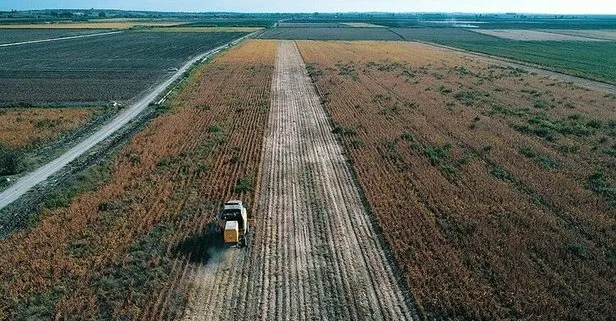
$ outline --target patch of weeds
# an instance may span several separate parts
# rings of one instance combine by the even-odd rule
[[[483,97],[487,97],[491,95],[490,94],[486,92],[470,91],[460,91],[454,95],[455,98],[464,105],[467,106],[471,106],[475,105],[475,103]]]
[[[538,99],[534,101],[533,107],[537,109],[547,109],[552,108],[552,105],[547,102],[547,101],[539,99]]]
[[[508,182],[512,182],[512,177],[509,172],[502,168],[492,164],[487,164],[487,167],[490,174],[491,175],[498,179]]]
[[[39,129],[46,128],[53,128],[59,126],[61,122],[57,119],[40,119],[42,120],[38,120],[34,123],[34,127]]]
[[[357,134],[356,130],[352,128],[347,128],[339,125],[335,125],[332,131],[333,134],[337,134],[341,136],[356,136]]]
[[[616,144],[608,148],[604,149],[603,152],[605,154],[614,157],[616,157]]]
[[[409,245],[406,249],[405,252],[408,258],[412,260],[414,257],[416,252],[413,246]]]
[[[590,120],[586,123],[586,127],[587,126],[594,129],[599,129],[603,128],[603,123],[601,120],[593,119],[594,120]]]
[[[241,152],[238,148],[234,148],[232,151],[232,153],[231,157],[229,161],[230,164],[237,164],[241,159]]]
[[[218,133],[222,132],[222,127],[216,124],[213,124],[208,127],[208,132],[211,133]]]
[[[171,157],[166,156],[166,157],[161,158],[157,163],[156,166],[159,167],[166,167],[172,164],[173,160]]]
[[[240,193],[244,193],[249,192],[253,190],[252,182],[251,178],[247,176],[243,176],[237,180],[235,188],[235,192]]]
[[[212,107],[208,104],[204,103],[204,104],[197,105],[195,108],[199,110],[206,111],[210,110],[211,108]]]
[[[141,155],[138,153],[134,151],[130,151],[126,157],[133,166],[139,165],[141,162]]]
[[[452,146],[451,144],[444,144],[446,145],[427,148],[424,151],[424,155],[428,157],[432,166],[441,165],[449,156]]]
[[[392,106],[386,107],[381,109],[379,112],[380,115],[389,116],[399,115],[400,111],[398,107],[397,103]]]
[[[587,178],[586,187],[598,195],[604,198],[608,203],[612,207],[616,206],[616,188],[610,185],[603,171],[596,171],[592,175]]]
[[[476,117],[475,117],[469,126],[469,129],[473,130],[476,129],[481,118],[478,116]]]
[[[608,265],[612,266],[616,266],[616,248],[613,247],[608,249],[606,254],[606,258]]]
[[[534,97],[538,97],[542,94],[535,89],[532,89],[526,88],[521,90],[522,93],[526,93],[532,95]]]
[[[447,94],[452,93],[452,89],[451,88],[443,87],[445,86],[440,86],[438,89],[440,93],[445,94]]]
[[[359,80],[359,75],[352,64],[351,63],[343,65],[339,63],[335,65],[338,69],[339,75],[346,76],[350,76],[352,80],[356,81]]]
[[[441,73],[435,72],[432,75],[436,78],[434,79],[440,80],[444,79],[444,77]]]
[[[499,114],[507,116],[524,117],[528,116],[530,112],[530,108],[511,108],[500,105],[491,105],[491,111],[487,113],[489,114],[487,115],[491,116],[495,114]]]
[[[586,247],[581,243],[577,242],[572,242],[568,247],[568,251],[574,255],[580,258],[586,258],[588,255],[588,251]]]
[[[384,105],[391,101],[392,99],[392,97],[388,94],[376,94],[372,100],[373,102],[378,104],[380,105]]]
[[[616,94],[607,94],[603,97],[605,98],[616,99]]]
[[[405,131],[404,133],[400,135],[400,138],[405,141],[409,142],[413,142],[415,139],[414,140],[414,135],[409,131]]]
[[[558,167],[557,164],[551,157],[547,156],[540,156],[535,160],[544,168],[549,169],[553,169]]]
[[[525,147],[520,148],[520,150],[519,150],[521,154],[528,158],[533,158],[539,155],[538,154],[532,147],[525,146]]]
[[[542,167],[548,169],[552,169],[557,167],[557,163],[550,157],[541,155],[537,152],[531,147],[525,146],[520,149],[519,152],[526,157],[529,158],[535,159]]]
[[[579,152],[580,148],[580,146],[576,145],[571,145],[561,144],[563,145],[558,145],[556,149],[560,152],[563,153],[575,153]]]
[[[536,127],[531,127],[527,125],[521,124],[517,124],[512,126],[515,130],[525,134],[533,134],[540,137],[552,142],[557,140],[554,132],[553,131],[546,128]]]
[[[471,91],[464,91],[456,93],[454,97],[463,104],[467,106],[473,106],[478,98],[479,98],[479,94],[477,92]]]
[[[15,302],[12,308],[11,317],[12,320],[52,320],[54,317],[56,304],[60,298],[66,291],[64,287],[60,286],[56,286],[49,290],[43,293],[37,294],[32,297]]]
[[[357,138],[358,139],[353,139],[350,143],[352,148],[357,149],[363,148],[365,145],[363,141]]]
[[[472,72],[468,70],[465,66],[456,66],[451,69],[459,75],[472,75]]]
[[[384,147],[386,147],[382,150],[380,150],[381,157],[388,160],[395,161],[402,161],[402,156],[398,150],[398,148],[396,140],[392,141],[387,141],[383,143]]]
[[[448,174],[455,174],[460,166],[464,165],[466,160],[453,160],[451,157],[451,149],[454,147],[450,144],[446,144],[439,146],[430,146],[417,141],[410,132],[405,132],[399,137],[403,140],[410,143],[410,147],[414,150],[427,157],[430,162],[431,166],[439,167],[440,170]]]
[[[315,64],[311,63],[307,63],[306,66],[306,68],[310,77],[314,79],[316,77],[321,76],[325,73],[323,71],[317,68]]]

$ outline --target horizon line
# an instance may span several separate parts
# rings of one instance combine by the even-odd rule
[[[64,10],[79,11],[83,11],[96,10],[132,12],[151,13],[176,13],[199,14],[281,14],[470,14],[468,15],[476,14],[513,15],[550,15],[581,16],[585,15],[602,16],[616,16],[616,13],[561,13],[521,12],[497,12],[499,11],[491,12],[453,11],[368,11],[308,11],[282,12],[236,11],[175,11],[153,10],[131,9],[97,8],[44,8],[40,9],[0,9],[0,12],[15,12]]]

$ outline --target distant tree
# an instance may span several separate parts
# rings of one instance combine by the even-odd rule
[[[106,17],[106,13],[104,11],[100,11],[102,12],[99,12],[98,16],[101,18],[105,18]]]

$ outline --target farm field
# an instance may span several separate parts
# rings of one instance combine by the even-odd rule
[[[262,155],[263,159],[256,211],[257,222],[253,243],[248,249],[212,250],[209,262],[194,271],[197,287],[194,291],[184,320],[230,320],[234,319],[259,320],[410,320],[413,314],[412,305],[397,281],[398,276],[391,267],[369,216],[363,207],[359,192],[326,114],[312,85],[298,50],[293,42],[285,41],[279,46],[272,88],[268,128]]]
[[[0,319],[47,319],[68,315],[76,319],[129,319],[136,320],[173,319],[181,315],[190,280],[184,277],[193,263],[207,258],[199,246],[207,244],[201,234],[217,213],[220,203],[230,198],[240,198],[253,207],[255,203],[255,192],[258,188],[262,146],[269,107],[270,87],[277,43],[261,41],[242,44],[200,68],[192,75],[191,80],[171,103],[170,112],[155,119],[129,142],[107,165],[102,164],[88,171],[84,179],[96,179],[97,187],[72,199],[68,206],[46,211],[27,228],[0,240]]]
[[[28,29],[9,29],[0,31],[0,44],[4,44],[22,42],[55,38],[75,36],[105,32],[106,30],[63,29],[38,29],[34,30]]]
[[[277,24],[279,28],[338,28],[349,27],[342,23],[330,22],[320,22],[322,23],[316,22],[313,23],[309,22],[281,22]]]
[[[74,29],[127,29],[139,26],[160,27],[181,25],[181,22],[159,22],[137,21],[129,22],[131,21],[119,21],[115,22],[78,22],[62,23],[40,24],[0,24],[0,29]]]
[[[0,145],[12,149],[21,149],[31,145],[35,145],[39,142],[51,140],[66,132],[81,126],[96,112],[96,109],[90,108],[13,108],[9,109],[0,109]]]
[[[584,37],[600,39],[611,40],[616,41],[616,30],[611,29],[595,30],[570,30],[567,29],[563,30],[550,30],[550,32],[558,33],[560,34],[577,36]]]
[[[147,32],[227,32],[246,33],[250,33],[262,30],[262,28],[258,27],[184,27],[178,26],[180,27],[167,27],[155,28],[144,30]]]
[[[402,40],[402,38],[386,28],[359,28],[347,27],[325,28],[312,27],[298,28],[278,28],[267,30],[258,37],[264,39],[280,39],[293,40],[297,39],[310,40]]]
[[[474,32],[470,30],[443,28],[418,29],[408,28],[396,28],[391,30],[408,40],[417,40],[435,43],[481,53],[512,59],[544,66],[552,70],[595,80],[616,84],[616,55],[611,54],[616,50],[616,41],[589,42],[585,41],[517,41],[499,38]]]
[[[420,315],[466,319],[582,319],[607,320],[616,313],[616,277],[612,272],[616,263],[616,219],[613,214],[616,204],[616,97],[517,69],[486,63],[479,58],[416,43],[390,42],[327,42],[301,41],[298,45],[319,94],[368,201],[398,262],[403,266]]]
[[[183,64],[191,57],[240,37],[247,33],[225,32],[199,33],[124,32],[116,34],[104,36],[0,48],[0,53],[3,58],[0,62],[0,106],[11,106],[19,104],[28,104],[41,105],[59,103],[82,103],[107,104],[111,101],[124,102],[135,97]]]
[[[464,25],[484,29],[538,29],[561,30],[569,29],[580,30],[605,29],[616,29],[616,15],[576,15],[565,17],[538,14],[534,15],[519,14],[515,15],[505,14],[490,14],[480,15],[469,13],[452,14],[434,13],[335,13],[321,13],[317,16],[305,17],[295,17],[287,22],[320,23],[364,23],[380,25],[395,28],[444,28]]]
[[[255,16],[251,17],[239,17],[221,16],[219,17],[209,17],[199,18],[198,21],[186,23],[184,26],[197,27],[260,27],[265,28],[270,27],[276,23],[280,18],[276,17],[270,17],[266,16],[262,17]]]
[[[532,30],[499,29],[472,29],[472,31],[487,35],[505,39],[521,41],[602,41],[601,39],[591,38],[588,37],[551,32]]]
[[[362,22],[347,22],[349,23],[344,23],[342,24],[350,27],[361,28],[374,28],[385,27],[383,26],[382,26],[374,24]]]

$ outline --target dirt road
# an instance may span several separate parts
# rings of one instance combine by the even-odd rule
[[[9,47],[13,46],[31,44],[49,42],[64,40],[68,40],[75,39],[92,37],[117,34],[125,31],[114,31],[112,32],[105,32],[92,34],[73,36],[62,37],[56,38],[36,40],[27,41],[14,43],[2,44],[0,44],[0,48],[3,47]]]
[[[54,160],[34,171],[22,177],[15,183],[0,194],[0,210],[13,202],[30,190],[30,189],[44,181],[96,145],[127,124],[145,109],[152,102],[172,84],[184,74],[193,64],[221,51],[230,45],[227,44],[211,50],[194,58],[187,62],[177,71],[173,75],[144,94],[142,94],[138,100],[130,106],[126,108],[107,124],[75,146]],[[248,35],[232,42],[232,45],[251,35]]]
[[[332,128],[311,82],[295,42],[281,42],[272,87],[272,98],[267,135],[264,147],[255,237],[249,249],[224,249],[212,252],[208,264],[197,266],[193,272],[195,286],[184,320],[410,320],[413,316],[409,296],[398,283],[368,214],[363,207],[359,192],[341,148],[332,132]]]

